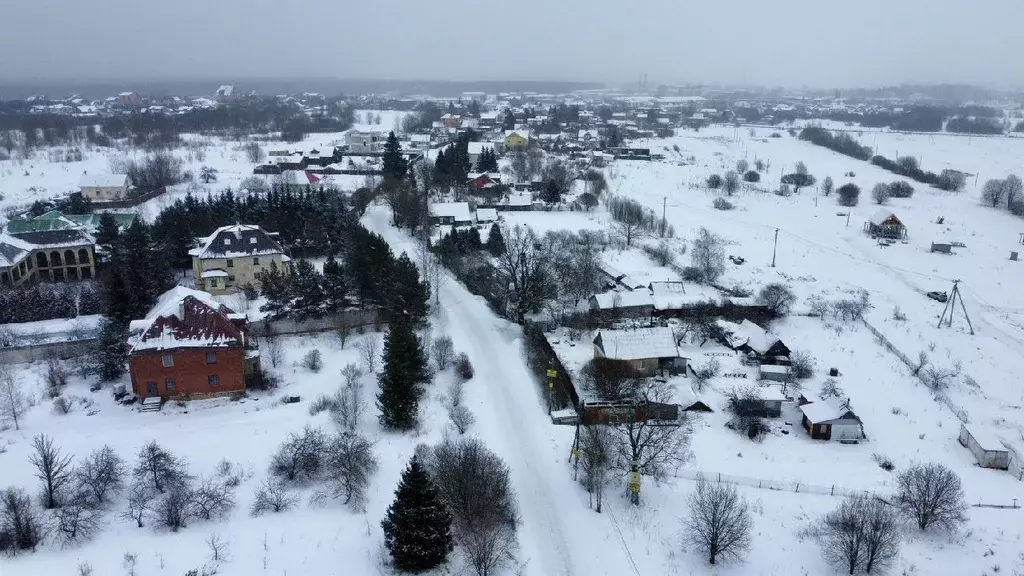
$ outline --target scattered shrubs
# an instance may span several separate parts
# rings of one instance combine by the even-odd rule
[[[730,196],[734,194],[740,187],[740,178],[738,173],[734,171],[728,171],[722,184],[722,189]]]
[[[323,470],[327,439],[321,429],[306,426],[301,434],[291,433],[278,449],[272,458],[270,468],[271,475],[284,482],[296,482],[309,481],[317,478]]]
[[[137,462],[133,472],[134,478],[138,481],[149,485],[158,492],[162,493],[169,487],[184,483],[188,478],[186,462],[180,459],[159,445],[155,441],[151,441],[140,449]]]
[[[471,412],[465,405],[460,404],[458,405],[449,405],[447,410],[449,418],[460,435],[465,433],[475,420],[474,416]]]
[[[966,184],[966,175],[962,172],[956,170],[944,169],[939,175],[935,184],[939,188],[943,190],[957,192],[961,191]]]
[[[344,497],[344,504],[357,511],[363,510],[366,499],[366,491],[370,483],[370,479],[379,467],[373,451],[373,444],[358,434],[348,432],[332,437],[327,446],[326,467],[326,476],[333,484],[333,494],[335,498]]]
[[[754,170],[749,170],[744,173],[743,178],[745,182],[751,183],[755,183],[759,182],[761,178],[759,173]]]
[[[284,483],[268,478],[257,488],[253,502],[250,508],[250,515],[255,517],[267,512],[277,513],[287,511],[297,504],[298,498],[292,494]]]
[[[65,396],[59,396],[53,400],[53,413],[57,415],[67,415],[72,411],[73,405]]]
[[[724,239],[716,235],[705,227],[701,227],[693,243],[693,248],[691,252],[691,262],[694,267],[699,270],[699,276],[704,282],[711,283],[715,282],[725,272],[725,256]]]
[[[713,207],[716,209],[726,211],[734,209],[734,205],[730,202],[724,198],[719,197],[714,199],[713,203]]]
[[[322,412],[335,410],[337,406],[335,397],[322,394],[315,399],[309,408],[309,415],[313,416]]]
[[[9,487],[0,493],[0,552],[26,550],[34,550],[42,540],[45,532],[44,521],[39,511],[33,504],[29,496],[22,488]]]
[[[871,157],[872,148],[860,145],[853,137],[846,133],[835,135],[819,126],[807,126],[799,133],[799,139],[809,141],[816,145],[821,146],[842,154],[866,161]]]
[[[850,207],[857,206],[859,202],[860,188],[854,184],[848,183],[840,187],[837,191],[839,197],[838,201],[840,205]]]
[[[890,458],[884,455],[877,453],[872,453],[872,458],[879,466],[883,470],[891,472],[895,469],[895,465]]]
[[[823,382],[818,395],[821,400],[825,400],[831,398],[835,398],[839,399],[844,396],[844,392],[840,386],[838,380],[834,378],[828,378]]]
[[[707,178],[706,183],[707,187],[711,189],[718,189],[722,187],[724,183],[723,178],[718,174],[712,174]]]
[[[124,478],[127,472],[126,463],[110,446],[105,446],[94,451],[75,468],[75,478],[78,490],[86,492],[92,504],[99,505],[106,503],[109,497],[120,492],[124,485]]]
[[[789,185],[785,183],[782,183],[779,188],[775,192],[775,194],[781,197],[789,197],[792,195],[792,191]]]
[[[310,351],[303,357],[302,366],[306,369],[314,373],[318,373],[322,369],[323,365],[321,354],[319,350],[315,349]]]
[[[683,281],[701,284],[705,283],[705,278],[701,269],[695,266],[687,266],[682,268],[681,275]]]
[[[461,378],[465,381],[472,379],[474,375],[474,369],[467,354],[460,353],[456,362],[456,370],[460,378]]]
[[[641,245],[641,250],[659,266],[669,266],[675,263],[675,254],[666,241],[663,241],[654,246],[647,244]]]
[[[47,363],[46,381],[47,385],[47,392],[50,398],[55,398],[60,395],[67,384],[69,375],[67,371],[58,359],[50,358]]]
[[[720,371],[720,364],[717,359],[712,358],[695,367],[691,367],[695,384],[698,392],[702,392],[706,384],[712,379],[718,376]]]
[[[890,196],[894,198],[909,198],[913,196],[914,192],[914,188],[908,183],[904,181],[895,181],[889,184],[888,191]]]
[[[889,185],[882,183],[877,183],[872,190],[872,198],[876,204],[881,205],[885,204],[888,200],[890,196]]]
[[[827,176],[823,181],[821,187],[821,191],[824,196],[828,197],[834,190],[834,184],[833,180],[831,176]]]

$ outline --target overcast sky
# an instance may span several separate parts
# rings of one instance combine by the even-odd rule
[[[206,78],[228,82],[257,77],[320,77],[471,80],[577,80],[616,83],[633,81],[646,72],[650,83],[719,83],[826,87],[867,87],[908,83],[964,82],[1003,86],[1024,84],[1024,36],[1018,32],[1024,17],[1024,0],[718,0],[711,2],[672,0],[303,0],[35,0],[19,2],[5,1],[0,10],[0,79],[106,80]]]

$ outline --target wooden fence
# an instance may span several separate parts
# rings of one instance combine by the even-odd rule
[[[358,330],[372,329],[378,332],[386,323],[382,310],[375,308],[350,310],[335,314],[308,319],[301,321],[290,318],[285,318],[273,320],[261,320],[250,323],[250,329],[256,336],[265,336],[269,334],[280,335],[315,333],[321,332],[334,331],[346,328]]]

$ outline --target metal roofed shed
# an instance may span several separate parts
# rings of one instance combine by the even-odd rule
[[[975,425],[962,424],[958,440],[965,447],[972,452],[979,466],[986,468],[1005,470],[1009,469],[1009,451],[1000,439],[988,429]]]

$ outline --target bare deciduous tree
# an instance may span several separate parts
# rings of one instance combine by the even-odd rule
[[[890,196],[890,192],[889,185],[885,183],[877,183],[872,190],[872,198],[876,204],[881,205],[885,204],[888,200]]]
[[[460,435],[465,433],[475,421],[475,418],[470,410],[464,405],[455,405],[449,404],[447,408],[447,412],[450,420]]]
[[[296,505],[298,501],[297,497],[290,493],[287,487],[284,483],[268,478],[257,488],[253,502],[250,509],[250,515],[254,517],[260,515],[265,512],[281,512],[290,509]]]
[[[175,532],[186,526],[191,516],[191,489],[186,485],[177,484],[170,487],[154,502],[150,511],[155,522]]]
[[[315,479],[323,472],[327,445],[327,438],[322,429],[306,426],[301,434],[291,433],[278,449],[272,458],[270,468],[271,474],[281,480],[290,482],[307,481]]]
[[[686,422],[670,425],[652,420],[636,418],[614,427],[618,439],[615,449],[615,467],[625,472],[636,472],[660,482],[665,480],[677,469],[687,462],[691,455],[689,449],[690,431]],[[638,391],[634,400],[641,405],[651,402],[658,403],[669,403],[671,399],[671,391],[663,384],[651,381]],[[639,505],[639,498],[636,494],[632,502]]]
[[[272,367],[277,368],[283,361],[283,344],[280,339],[280,337],[272,333],[268,333],[264,339],[264,343],[263,347],[266,351]]]
[[[887,503],[877,498],[868,496],[854,496],[846,499],[840,507],[826,515],[822,522],[820,537],[824,556],[830,562],[853,574],[860,568],[869,574],[873,571],[882,571],[893,563],[898,556],[900,543],[900,524],[895,509]]]
[[[373,444],[361,436],[350,433],[343,433],[332,438],[328,447],[327,464],[328,476],[334,484],[334,497],[344,497],[344,503],[357,511],[365,509],[366,493],[372,475],[378,470],[378,463],[373,452]]]
[[[455,356],[455,350],[451,337],[443,336],[434,339],[431,347],[433,360],[438,371],[446,370],[451,364]]]
[[[1021,178],[1011,173],[1004,181],[1004,188],[1006,196],[1006,205],[1008,209],[1012,207],[1015,202],[1024,194],[1024,182],[1022,182]]]
[[[950,368],[944,368],[932,365],[923,369],[919,374],[925,384],[935,391],[939,392],[944,390],[959,376],[961,371],[959,366],[955,366]]]
[[[819,392],[819,397],[821,400],[825,400],[829,398],[843,398],[844,392],[840,386],[838,380],[834,378],[828,378],[823,383]]]
[[[136,479],[146,481],[157,491],[162,493],[169,487],[182,482],[188,477],[186,462],[172,454],[154,441],[150,441],[140,449],[137,462],[132,474]]]
[[[72,497],[61,507],[55,510],[53,516],[53,528],[59,541],[64,545],[69,545],[74,542],[89,539],[100,530],[102,523],[102,514],[98,509],[92,506],[83,492]]]
[[[554,294],[554,289],[546,270],[545,251],[538,249],[538,240],[532,230],[526,226],[518,225],[511,228],[502,228],[501,233],[505,241],[506,250],[497,259],[498,268],[505,281],[511,285],[510,301],[514,309],[514,318],[521,323],[528,312],[540,309],[543,302]]]
[[[982,190],[982,200],[990,205],[994,208],[1001,204],[1006,191],[1005,185],[1005,181],[1000,179],[991,179],[986,181]]]
[[[606,483],[608,472],[613,462],[615,441],[615,437],[609,426],[599,425],[589,425],[580,428],[579,460],[583,469],[583,485],[591,496],[591,504],[598,513],[602,513],[603,501],[603,488]]]
[[[135,521],[140,528],[144,526],[144,521],[148,516],[152,505],[152,501],[155,493],[149,483],[143,478],[137,478],[130,486],[127,492],[127,505],[121,516],[126,519]]]
[[[953,471],[938,463],[912,465],[897,476],[897,488],[896,503],[905,514],[914,521],[923,532],[933,525],[949,531],[955,531],[967,521],[967,506],[960,479]]]
[[[336,425],[343,430],[354,431],[362,414],[365,410],[366,404],[363,394],[363,386],[360,380],[362,373],[358,366],[354,363],[349,363],[342,371],[342,375],[345,380],[345,386],[336,394],[334,406],[331,413]]]
[[[457,440],[447,440],[425,455],[425,462],[440,496],[447,506],[453,518],[453,533],[465,552],[478,575],[485,576],[491,573],[504,561],[510,558],[516,546],[516,527],[519,521],[518,505],[511,484],[509,470],[504,462],[475,438],[461,438]]]
[[[226,483],[218,481],[212,478],[201,478],[196,486],[189,495],[193,513],[198,517],[205,520],[226,516],[236,505],[233,491]]]
[[[698,476],[695,490],[689,497],[690,512],[685,521],[686,540],[707,556],[709,563],[713,565],[721,558],[734,559],[741,559],[751,545],[751,535],[752,521],[747,503],[738,493],[735,487],[729,484],[709,482],[705,477]]]
[[[58,447],[54,445],[52,438],[45,435],[38,435],[33,438],[32,446],[35,452],[30,455],[30,462],[36,469],[35,475],[43,484],[42,500],[45,508],[50,509],[59,507],[66,488],[70,487],[73,479],[72,457],[63,455]]]
[[[701,364],[691,368],[694,380],[695,386],[698,392],[702,392],[707,383],[712,379],[718,376],[720,369],[720,364],[717,359],[711,358]]]
[[[796,298],[789,286],[779,283],[771,283],[764,286],[761,290],[758,295],[757,301],[771,311],[773,315],[780,317],[788,314]]]
[[[21,388],[19,381],[7,367],[0,367],[0,422],[6,424],[12,422],[16,430],[20,430],[20,421],[28,407],[28,401]]]
[[[212,534],[205,542],[210,552],[209,561],[216,566],[229,560],[229,546],[228,542],[224,540],[217,534]]]
[[[691,263],[699,272],[704,282],[711,283],[717,280],[725,271],[725,256],[724,239],[716,235],[706,228],[701,227],[696,238],[694,239],[691,252]]]
[[[125,463],[110,446],[105,446],[92,452],[75,470],[77,484],[89,493],[90,501],[98,506],[107,502],[110,495],[118,493],[124,487],[124,478],[127,471]]]
[[[459,406],[461,403],[463,398],[465,382],[462,378],[454,378],[448,387],[447,400],[448,405],[453,406]]]
[[[22,489],[14,487],[9,487],[0,493],[0,531],[4,532],[11,539],[10,546],[15,550],[35,550],[36,546],[42,541],[45,529],[43,519],[37,508],[33,504],[27,493]]]
[[[379,341],[376,334],[372,333],[362,338],[356,347],[364,364],[365,370],[367,374],[374,374],[379,354]]]
[[[734,171],[730,171],[726,173],[722,186],[722,189],[727,195],[732,196],[735,192],[739,190],[740,184],[740,177],[738,173]]]

